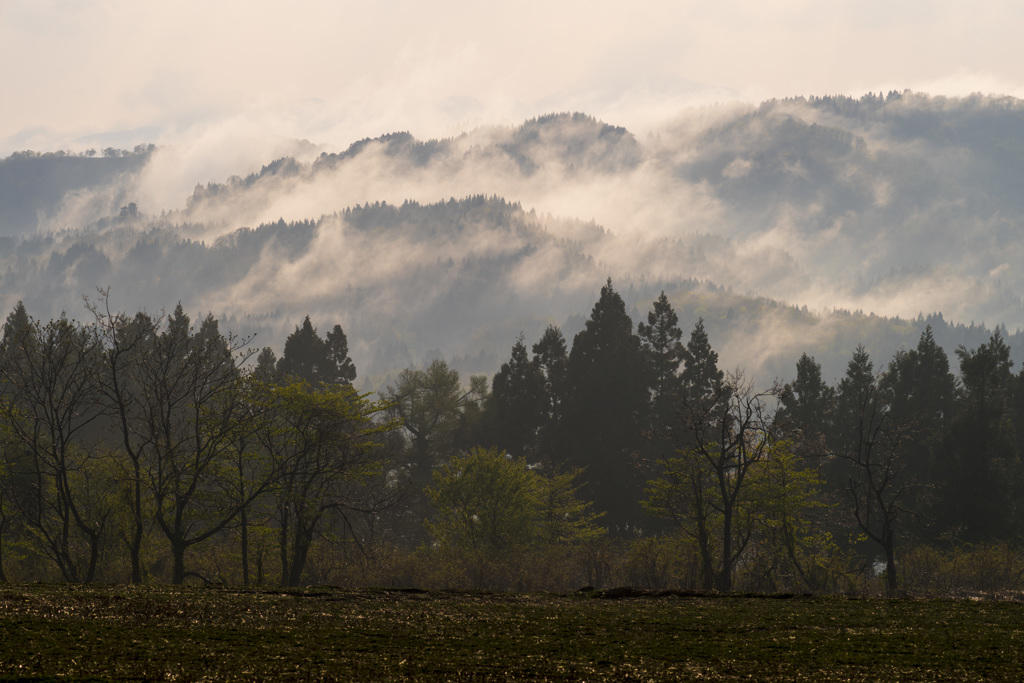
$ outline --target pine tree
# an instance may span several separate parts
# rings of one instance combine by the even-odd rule
[[[15,307],[9,315],[3,327],[3,335],[4,339],[8,339],[12,337],[20,331],[27,330],[30,324],[30,320],[25,307],[22,301],[18,301]]]
[[[269,347],[264,347],[261,351],[257,358],[257,363],[253,372],[256,378],[264,382],[271,382],[275,380],[277,376],[276,365],[277,367],[277,360],[273,350]]]

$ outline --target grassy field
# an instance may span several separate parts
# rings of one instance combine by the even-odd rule
[[[71,678],[77,680],[333,680],[737,680],[1020,680],[1024,673],[1024,604],[1000,602],[855,600],[829,597],[721,597],[676,595],[621,597],[598,592],[572,595],[320,590],[287,592],[200,588],[32,585],[0,587],[0,680]]]

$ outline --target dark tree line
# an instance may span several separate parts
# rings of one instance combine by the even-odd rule
[[[898,352],[880,373],[862,345],[853,352],[845,375],[832,385],[822,378],[820,365],[805,353],[798,361],[796,380],[785,386],[754,387],[739,374],[725,375],[701,321],[684,344],[674,311],[663,293],[634,332],[624,304],[608,281],[585,326],[568,349],[554,326],[534,347],[532,360],[521,337],[514,346],[509,360],[495,376],[479,421],[478,440],[536,460],[552,468],[578,468],[585,496],[593,502],[606,527],[620,534],[659,532],[667,518],[692,538],[702,563],[703,586],[729,590],[735,568],[751,560],[752,551],[763,539],[773,501],[772,477],[803,482],[807,521],[821,538],[845,539],[830,552],[848,550],[885,569],[889,591],[897,591],[897,559],[901,544],[938,544],[1019,541],[1024,525],[1024,371],[1013,374],[1009,351],[999,331],[977,349],[958,348],[959,376],[953,374],[948,358],[927,327],[915,348]],[[787,553],[794,572],[806,573],[791,537]]]
[[[636,327],[609,279],[571,345],[553,325],[531,346],[521,335],[495,377],[462,379],[442,360],[401,372],[377,403],[356,392],[345,332],[337,324],[322,337],[307,316],[287,340],[280,358],[268,347],[257,354],[242,340],[223,335],[212,316],[195,325],[180,307],[168,315],[113,313],[101,297],[87,325],[62,317],[43,324],[18,305],[6,320],[0,345],[0,416],[4,424],[0,468],[0,581],[13,566],[20,576],[54,576],[66,581],[166,579],[177,583],[216,566],[248,583],[300,585],[312,562],[346,547],[378,562],[396,552],[453,553],[482,587],[519,559],[553,571],[574,556],[583,581],[600,582],[609,573],[608,549],[618,542],[629,553],[676,547],[688,585],[728,592],[741,583],[765,589],[839,590],[850,571],[883,573],[887,592],[898,594],[901,557],[913,547],[1019,541],[1024,522],[1024,372],[1014,374],[1008,348],[999,331],[977,349],[958,348],[959,374],[927,328],[915,348],[898,352],[880,373],[864,347],[855,348],[843,377],[830,384],[813,358],[802,354],[791,384],[756,386],[739,371],[724,373],[702,320],[685,336],[664,292]],[[506,571],[500,585],[523,585]]]
[[[94,322],[85,325],[64,317],[45,323],[32,319],[20,303],[8,317],[0,344],[0,416],[4,425],[0,466],[0,561],[22,559],[44,576],[51,565],[65,581],[96,581],[102,564],[127,566],[127,580],[140,583],[156,572],[177,584],[189,577],[188,556],[210,543],[237,545],[246,583],[254,563],[261,582],[264,559],[250,541],[254,527],[278,541],[280,584],[298,585],[312,544],[330,525],[355,526],[360,515],[372,514],[387,499],[377,482],[382,476],[380,437],[387,424],[374,419],[381,408],[350,387],[355,374],[340,326],[321,339],[307,318],[289,339],[284,354],[269,374],[267,352],[253,371],[243,369],[249,355],[245,341],[222,335],[212,316],[195,326],[179,305],[170,316],[129,315],[109,310],[105,296],[92,310]]]

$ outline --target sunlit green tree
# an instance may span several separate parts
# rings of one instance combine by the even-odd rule
[[[497,448],[474,448],[465,454],[456,456],[436,471],[428,494],[436,512],[427,525],[437,542],[452,547],[493,552],[555,544],[572,545],[601,534],[589,503],[579,500],[574,482],[577,471],[547,476],[530,466],[524,458],[512,456]]]

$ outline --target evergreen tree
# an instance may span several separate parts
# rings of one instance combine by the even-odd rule
[[[678,325],[678,318],[663,290],[648,314],[646,325],[642,321],[638,326],[638,333],[651,370],[652,403],[651,412],[651,424],[652,434],[656,436],[668,434],[674,420],[675,404],[679,400],[682,388],[679,369],[683,359],[684,347],[681,341],[682,332]]]
[[[893,419],[913,426],[913,435],[906,446],[906,462],[909,475],[922,484],[929,481],[933,474],[936,454],[940,450],[942,438],[955,407],[956,379],[950,371],[948,357],[945,352],[935,341],[930,324],[922,333],[916,349],[898,351],[879,380],[879,388],[892,413]]]
[[[873,363],[863,344],[858,344],[848,364],[845,376],[840,380],[836,394],[836,414],[829,437],[830,445],[833,450],[840,451],[846,448],[851,431],[858,424],[865,410],[865,401],[872,402],[878,400],[876,381]]]
[[[518,457],[536,457],[538,449],[539,431],[544,417],[544,377],[538,365],[531,361],[521,335],[513,346],[510,358],[494,376],[490,395],[485,404],[485,419],[489,436],[487,440],[502,449]]]
[[[948,356],[934,338],[932,329],[929,324],[920,337],[917,347],[909,351],[898,351],[879,380],[879,386],[896,415],[916,420],[922,429],[935,430],[941,426],[943,420],[953,413],[957,380],[950,371]]]
[[[649,408],[648,369],[624,303],[608,279],[582,331],[575,337],[567,369],[567,392],[563,430],[565,452],[571,464],[585,469],[583,475],[589,486],[585,493],[593,496],[596,510],[605,513],[608,524],[622,531],[641,522],[643,515],[640,505],[643,478],[634,461],[640,447]]]
[[[3,327],[3,336],[5,340],[10,340],[21,331],[27,330],[30,324],[30,320],[25,307],[22,301],[18,301],[15,307],[9,315]]]
[[[718,353],[712,349],[703,322],[703,318],[700,318],[693,329],[690,339],[682,351],[683,369],[680,376],[684,401],[693,406],[709,401],[713,401],[723,391],[724,372],[717,367]]]
[[[328,367],[334,375],[331,383],[352,384],[356,378],[356,369],[349,355],[347,338],[340,325],[336,325],[326,336],[326,340]]]
[[[540,339],[532,348],[534,356],[533,360],[543,379],[542,402],[542,416],[539,439],[539,446],[542,456],[549,460],[555,456],[556,447],[562,416],[567,388],[568,351],[564,337],[557,326],[549,325]]]
[[[320,337],[307,314],[304,320],[286,340],[283,354],[277,365],[277,374],[283,378],[287,377],[304,381],[314,386],[321,384],[350,384],[356,378],[356,370],[348,354],[347,338],[338,324],[328,334],[326,340]]]
[[[277,364],[276,356],[270,347],[264,347],[257,358],[257,363],[253,372],[257,379],[264,382],[271,382],[275,380],[277,376],[276,368]]]
[[[972,351],[961,346],[957,349],[963,388],[958,410],[951,426],[939,467],[942,480],[940,519],[946,531],[970,542],[994,538],[1004,539],[1013,535],[1014,521],[1019,515],[1019,506],[1016,501],[1020,486],[1020,466],[1016,450],[1010,391],[1013,383],[1008,347],[997,330],[987,343]]]
[[[779,422],[791,430],[799,430],[807,444],[818,440],[819,436],[829,431],[829,423],[832,418],[835,391],[822,380],[821,365],[804,352],[796,364],[796,379],[786,386],[781,401],[782,407],[780,413]]]

